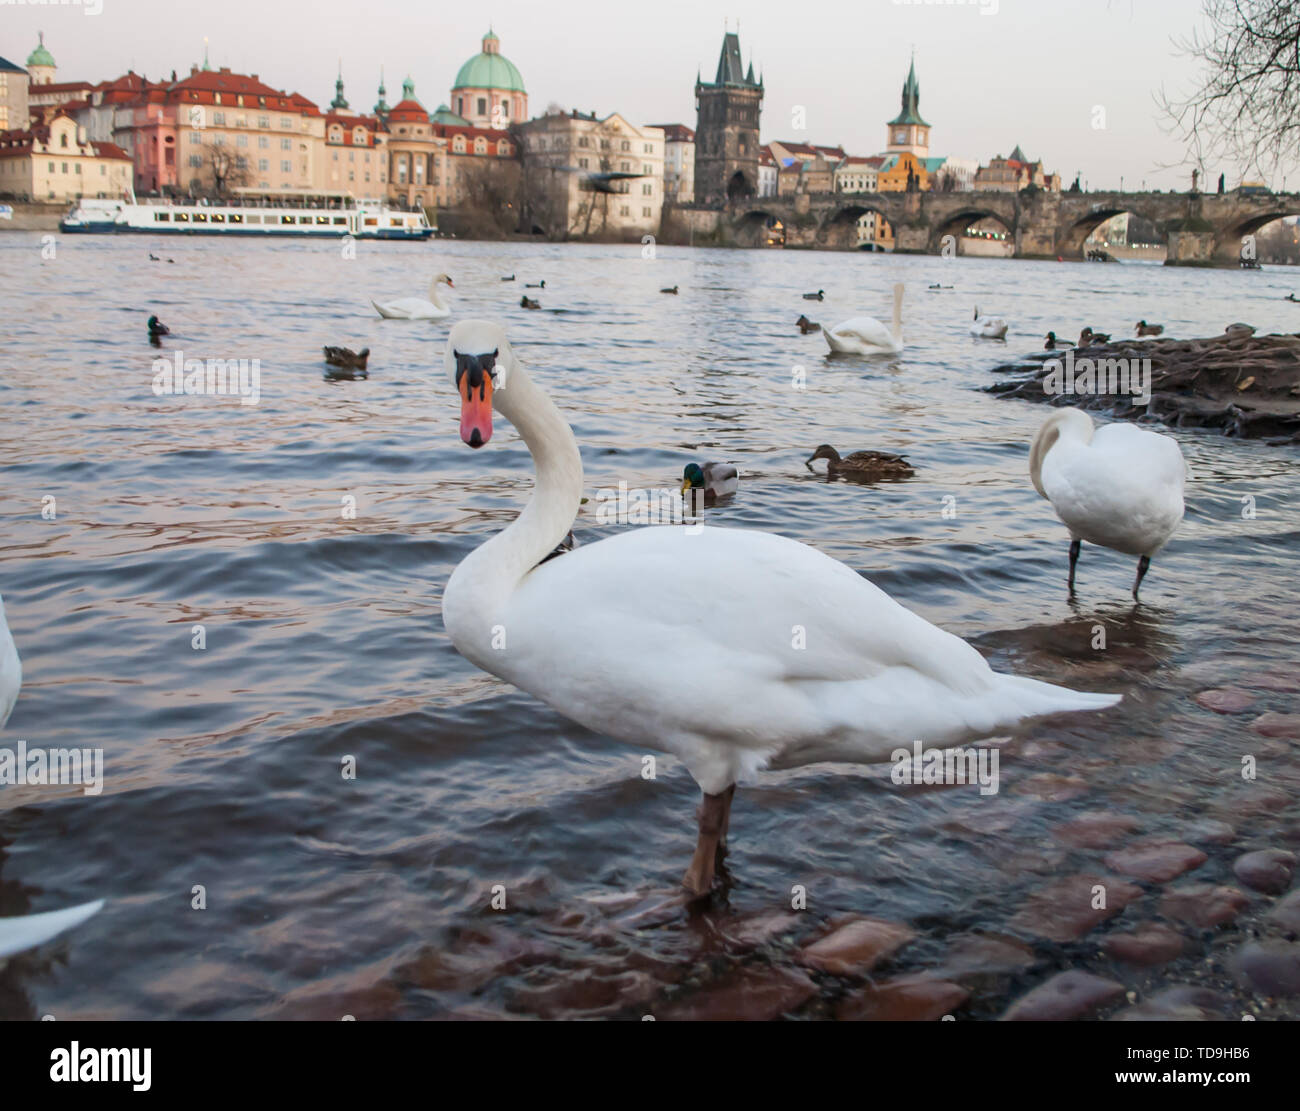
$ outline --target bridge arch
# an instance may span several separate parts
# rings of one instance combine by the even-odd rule
[[[897,217],[891,205],[878,195],[862,195],[840,202],[823,217],[818,231],[817,240],[819,245],[848,249],[892,251],[895,244],[894,227]]]
[[[758,247],[765,246],[785,246],[786,225],[780,214],[767,208],[753,207],[744,212],[735,223],[734,232],[736,239],[743,245]]]
[[[1300,215],[1300,203],[1294,202],[1289,205],[1279,205],[1275,210],[1252,214],[1230,221],[1215,238],[1215,261],[1231,264],[1237,263],[1245,257],[1259,258],[1258,247],[1252,243],[1247,248],[1247,237],[1253,237],[1265,227],[1288,217]]]
[[[1002,227],[1014,248],[1015,234],[1014,218],[1010,224],[1004,215],[989,208],[973,204],[958,209],[933,223],[927,248],[930,253],[941,253],[945,245],[945,237],[950,236],[957,253],[964,253],[960,243],[967,230],[981,223],[993,223]]]

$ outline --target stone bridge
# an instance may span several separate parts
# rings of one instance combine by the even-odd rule
[[[1056,192],[898,192],[863,194],[799,194],[783,197],[737,199],[720,215],[719,229],[724,239],[739,245],[762,245],[773,219],[784,225],[786,246],[851,249],[857,245],[856,223],[863,214],[875,211],[893,226],[897,251],[912,253],[940,253],[946,235],[959,240],[965,228],[989,218],[1004,225],[1017,258],[1081,258],[1084,240],[1103,222],[1127,211],[1153,222],[1165,239],[1170,264],[1235,264],[1241,256],[1243,238],[1277,218],[1300,214],[1300,194],[1257,195],[1184,193]]]

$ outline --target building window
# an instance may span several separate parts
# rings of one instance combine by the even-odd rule
[[[193,154],[189,156],[188,163],[191,168],[197,168],[201,167],[203,163],[202,156],[197,154]]]
[[[644,183],[642,187],[643,196],[644,195],[648,196],[652,195],[652,184],[648,183]]]
[[[280,125],[281,129],[291,129],[293,125],[292,117],[281,116],[280,121]]]
[[[503,100],[501,104],[502,117],[505,119],[510,119],[510,110],[509,101]]]
[[[243,134],[239,134],[236,138],[236,143],[238,147],[248,147],[248,140],[247,136]]]
[[[190,143],[193,145],[199,145],[202,141],[200,134],[196,131],[191,131],[189,134]]]
[[[213,123],[217,126],[225,126],[225,116],[224,112],[214,112],[213,117]]]
[[[269,160],[265,158],[258,159],[258,168],[260,172],[265,172],[269,171]]]
[[[585,135],[578,138],[577,146],[581,148],[587,148],[589,145],[588,139]]]
[[[283,173],[290,173],[292,168],[291,160],[281,160],[281,168]]]
[[[652,209],[649,207],[643,207],[643,217],[648,218],[652,216]]]
[[[487,111],[487,103],[486,98],[481,97],[477,99],[477,114],[481,116],[486,115]]]
[[[292,140],[288,138],[281,138],[281,150],[292,150]]]
[[[586,169],[588,168],[588,159],[584,157],[585,158],[579,158],[578,162],[579,168]]]
[[[620,214],[624,216],[630,216],[630,206],[626,205],[622,205],[620,208]]]
[[[621,142],[621,151],[630,151],[631,145],[629,141],[625,140]]]
[[[269,128],[270,126],[269,117],[265,116],[258,116],[258,128]]]

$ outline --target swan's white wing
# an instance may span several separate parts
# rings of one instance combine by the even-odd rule
[[[1100,427],[1088,445],[1072,440],[1059,440],[1048,453],[1042,467],[1042,485],[1059,517],[1078,537],[1131,555],[1154,554],[1172,535],[1182,518],[1185,466],[1179,446],[1172,438],[1120,421]]]
[[[0,597],[0,728],[4,727],[16,702],[21,686],[22,674],[21,663],[16,646],[6,622],[3,601]]]
[[[69,929],[81,924],[102,909],[104,900],[95,901],[63,910],[10,918],[0,918],[0,957],[5,957],[40,945]]]
[[[505,648],[492,649],[493,629],[452,629],[457,646],[466,656],[491,661],[491,670],[595,731],[680,756],[706,791],[715,792],[766,762],[785,767],[825,760],[875,762],[918,739],[930,744],[987,734],[1031,714],[1109,706],[1117,697],[1085,694],[994,673],[975,649],[905,609],[855,572],[811,547],[768,533],[671,525],[634,529],[542,565],[528,575],[500,614]]]
[[[863,348],[880,348],[891,349],[895,346],[892,332],[880,321],[871,317],[862,316],[847,319],[823,331],[832,350],[858,353]]]

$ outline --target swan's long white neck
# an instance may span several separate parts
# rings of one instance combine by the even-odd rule
[[[1035,490],[1044,498],[1048,497],[1042,485],[1041,472],[1046,456],[1059,440],[1067,440],[1084,446],[1091,442],[1094,430],[1092,419],[1080,410],[1072,408],[1063,408],[1048,417],[1038,431],[1031,446],[1030,461],[1030,473]]]
[[[444,309],[448,307],[441,296],[441,291],[440,286],[443,284],[436,278],[431,284],[429,292],[429,300],[440,309]]]
[[[492,649],[493,626],[503,625],[508,600],[526,575],[564,538],[578,513],[584,476],[576,440],[558,408],[513,359],[503,384],[493,391],[493,409],[516,427],[532,455],[537,477],[532,497],[514,522],[465,558],[450,577],[443,598],[444,621],[455,646],[472,661],[493,672],[500,672],[501,653]],[[481,662],[496,657],[493,667]]]

